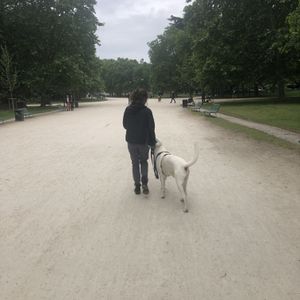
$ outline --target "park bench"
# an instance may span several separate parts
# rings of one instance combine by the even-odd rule
[[[26,118],[34,116],[30,113],[26,107],[22,107],[24,108],[19,108],[15,110],[15,120],[18,121],[22,121]]]
[[[195,103],[192,97],[191,97],[187,99],[187,105],[190,106],[195,106]]]
[[[197,101],[199,102],[196,102],[194,108],[193,106],[192,111],[199,112],[202,106],[203,105],[201,101]]]
[[[182,101],[182,105],[183,107],[194,106],[195,104],[195,103],[192,97],[191,97],[187,99],[183,99]]]
[[[24,117],[32,117],[33,116],[32,113],[29,112],[27,108],[23,108],[21,109],[23,114],[24,114]]]
[[[218,116],[216,115],[217,113],[220,109],[220,104],[213,104],[209,106],[207,106],[204,108],[200,108],[200,112],[202,112],[207,116]]]

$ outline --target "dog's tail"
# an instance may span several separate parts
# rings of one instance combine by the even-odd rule
[[[194,156],[192,160],[186,163],[185,168],[186,169],[193,165],[194,164],[195,164],[198,159],[199,155],[199,147],[198,143],[194,143]]]

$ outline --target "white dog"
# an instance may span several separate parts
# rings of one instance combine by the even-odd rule
[[[193,159],[191,161],[187,162],[183,159],[168,152],[158,139],[154,149],[154,164],[157,170],[161,183],[161,197],[164,198],[165,196],[165,181],[168,176],[173,176],[175,179],[179,190],[181,194],[181,201],[184,202],[184,212],[188,212],[187,199],[187,183],[190,171],[189,172],[189,167],[193,165],[197,161],[199,154],[199,148],[197,143],[194,146],[195,151]]]

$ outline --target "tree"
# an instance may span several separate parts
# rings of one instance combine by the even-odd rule
[[[3,11],[1,11],[2,23],[0,42],[7,45],[14,57],[15,63],[19,71],[18,76],[19,80],[18,93],[28,97],[41,98],[41,106],[54,97],[61,97],[76,87],[77,92],[82,93],[88,89],[91,83],[98,81],[92,76],[98,76],[99,72],[89,72],[94,69],[95,57],[95,45],[99,43],[96,33],[97,27],[103,25],[96,19],[94,8],[96,0],[51,0],[47,1],[41,0],[28,0],[24,1],[12,0],[2,0]]]
[[[113,96],[113,95],[120,96],[127,95],[137,88],[142,87],[148,90],[150,89],[150,65],[144,61],[138,62],[135,60],[130,59],[118,58],[117,60],[109,59],[102,60],[103,79],[106,92]]]
[[[287,18],[289,29],[287,48],[288,53],[293,53],[293,57],[289,62],[290,67],[288,68],[293,71],[289,73],[292,75],[290,77],[291,81],[295,82],[296,86],[300,86],[300,0],[298,2],[298,7],[292,12],[291,12]]]
[[[8,90],[10,97],[9,102],[8,100],[9,106],[9,110],[10,108],[10,102],[12,105],[12,109],[14,112],[15,108],[15,102],[13,97],[13,93],[17,83],[17,73],[13,66],[12,58],[10,55],[6,46],[4,47],[1,46],[0,70],[0,78],[3,84]]]
[[[238,90],[244,95],[247,90],[254,90],[257,96],[259,86],[269,85],[276,86],[280,97],[284,96],[284,82],[300,74],[296,67],[299,66],[299,51],[294,51],[297,49],[298,29],[299,20],[296,8],[299,4],[299,0],[268,0],[264,1],[256,0],[196,0],[186,2],[190,4],[185,7],[183,18],[171,16],[170,20],[173,22],[156,40],[149,43],[150,49],[149,55],[153,66],[153,75],[154,81],[167,87],[165,80],[176,82],[178,88],[182,90],[186,87],[188,76],[193,86],[200,86],[202,91],[223,95]],[[170,75],[171,66],[175,66],[175,70]],[[183,49],[180,45],[185,45]]]
[[[173,90],[179,91],[178,85],[179,77],[176,66],[178,58],[176,52],[176,40],[177,28],[170,26],[163,34],[158,36],[157,39],[149,43],[148,44],[150,48],[149,53],[150,60],[152,65],[152,84],[156,92],[170,91]]]
[[[289,34],[290,34],[289,38],[290,46],[295,48],[296,51],[300,52],[300,0],[298,0],[298,5],[296,9],[292,12],[291,12],[287,18],[289,27]]]

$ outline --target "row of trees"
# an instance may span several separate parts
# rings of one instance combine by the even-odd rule
[[[183,91],[192,93],[198,90],[219,95],[239,93],[244,94],[251,89],[257,94],[259,90],[267,87],[276,88],[279,96],[284,96],[284,86],[287,81],[300,84],[300,4],[299,0],[196,0],[185,7],[183,18],[170,17],[171,24],[157,39],[149,43],[150,50],[149,54],[152,66],[152,82],[155,90],[172,90]]]
[[[1,78],[0,85],[0,99],[13,98],[12,90],[7,87],[14,86],[14,94],[19,97],[40,99],[42,105],[52,99],[60,99],[67,94],[72,94],[76,98],[88,92],[99,91],[103,85],[101,74],[101,63],[95,54],[95,45],[100,44],[96,33],[97,27],[103,25],[96,19],[94,8],[97,0],[1,0],[0,5],[0,44],[1,48],[0,73]],[[8,80],[9,78],[15,81],[14,85]],[[6,94],[10,89],[10,95]]]
[[[100,44],[96,33],[97,27],[102,25],[95,16],[94,6],[97,0],[0,0],[0,101],[15,98],[40,99],[42,106],[53,99],[62,99],[67,94],[72,94],[75,99],[94,92],[105,91],[111,95],[124,96],[137,87],[143,87],[155,93],[167,93],[171,91],[190,93],[201,92],[221,95],[230,94],[245,95],[250,89],[257,95],[260,89],[277,88],[279,96],[283,96],[285,82],[300,84],[300,0],[188,0],[182,18],[171,16],[170,24],[160,36],[149,44],[149,54],[151,63],[127,59],[101,60],[95,55],[95,46]]]
[[[116,60],[111,59],[109,60],[102,60],[102,75],[106,92],[107,92],[112,96],[122,96],[127,95],[136,88],[141,87],[145,88],[147,90],[151,89],[150,75],[151,69],[150,65],[142,60],[139,62],[135,60],[119,58]]]

